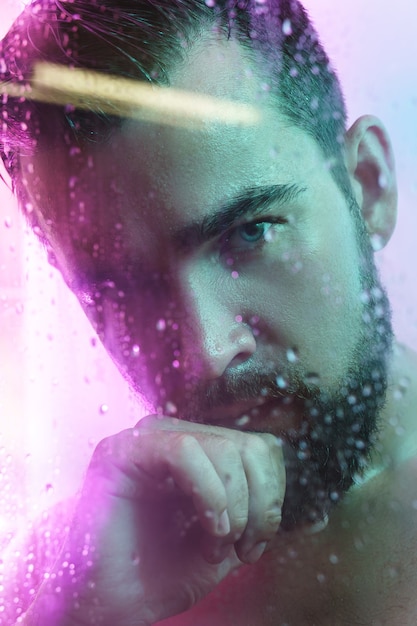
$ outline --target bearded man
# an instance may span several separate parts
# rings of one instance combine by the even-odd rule
[[[3,120],[2,155],[23,210],[129,384],[151,406],[149,417],[98,444],[73,510],[60,528],[51,512],[49,534],[34,532],[34,562],[19,561],[10,566],[13,592],[4,591],[4,607],[10,623],[43,626],[165,624],[172,626],[414,624],[417,616],[415,548],[417,535],[415,434],[416,356],[393,341],[389,304],[374,264],[374,249],[388,242],[395,224],[396,186],[391,145],[382,123],[371,115],[359,118],[348,131],[340,85],[303,7],[295,0],[238,1],[158,0],[33,0],[2,43]],[[72,73],[73,81],[90,80],[89,96],[42,88],[32,79],[45,61]],[[110,88],[100,100],[97,91],[103,77],[109,85],[144,86],[160,103],[148,107],[144,99],[126,108]],[[393,434],[392,414],[401,415],[407,450]],[[411,383],[401,400],[394,391],[405,377]]]

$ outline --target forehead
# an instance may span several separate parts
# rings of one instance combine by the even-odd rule
[[[139,250],[145,256],[170,237],[171,230],[199,220],[248,188],[280,184],[306,186],[320,195],[332,180],[318,146],[305,132],[293,126],[280,114],[276,97],[255,63],[239,43],[212,34],[194,46],[186,62],[173,71],[170,78],[172,87],[217,98],[220,104],[223,99],[247,104],[260,110],[260,122],[252,126],[228,125],[217,122],[208,122],[202,125],[171,126],[160,123],[148,123],[127,119],[106,145],[98,144],[89,146],[94,169],[77,171],[78,190],[73,195],[75,203],[81,201],[89,215],[72,228],[73,238],[89,252],[97,242],[98,232],[107,233],[110,243],[117,227],[119,235],[123,232],[123,247]],[[68,181],[62,180],[61,187],[68,190]]]
[[[165,202],[171,211],[176,206],[180,206],[184,215],[190,207],[194,212],[199,209],[203,196],[205,209],[215,208],[218,203],[237,191],[244,179],[251,179],[253,185],[278,173],[284,178],[290,178],[294,163],[305,152],[307,144],[316,162],[321,156],[315,144],[300,130],[292,126],[279,112],[277,96],[273,95],[271,84],[263,74],[260,67],[239,43],[232,39],[228,40],[222,35],[212,35],[199,41],[190,52],[186,62],[171,72],[170,79],[171,87],[191,93],[201,94],[216,98],[221,110],[223,100],[246,104],[260,112],[259,122],[252,125],[231,124],[209,121],[203,124],[196,124],[192,121],[179,127],[155,123],[151,124],[130,120],[125,121],[120,132],[114,134],[105,154],[97,155],[97,164],[106,169],[110,158],[114,164],[123,163],[123,177],[133,174],[137,182],[139,174],[144,189],[158,191],[160,197],[166,192]]]

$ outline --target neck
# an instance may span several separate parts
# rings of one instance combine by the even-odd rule
[[[393,467],[405,461],[417,452],[417,431],[415,425],[415,408],[417,404],[417,354],[401,344],[395,342],[389,376],[386,402],[380,417],[380,431],[379,436],[372,459],[370,473],[373,475],[389,467]]]

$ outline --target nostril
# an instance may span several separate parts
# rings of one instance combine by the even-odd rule
[[[250,359],[253,353],[248,351],[244,352],[242,352],[244,351],[240,352],[233,358],[229,364],[229,367],[236,367],[240,365]]]

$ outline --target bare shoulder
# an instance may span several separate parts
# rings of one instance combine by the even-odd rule
[[[417,456],[412,456],[403,461],[375,474],[353,489],[341,506],[334,511],[329,529],[328,544],[339,557],[337,568],[333,569],[332,585],[330,591],[334,608],[333,623],[354,623],[400,626],[414,626],[417,622],[417,597],[415,591],[417,587]],[[335,617],[340,615],[340,622]]]

